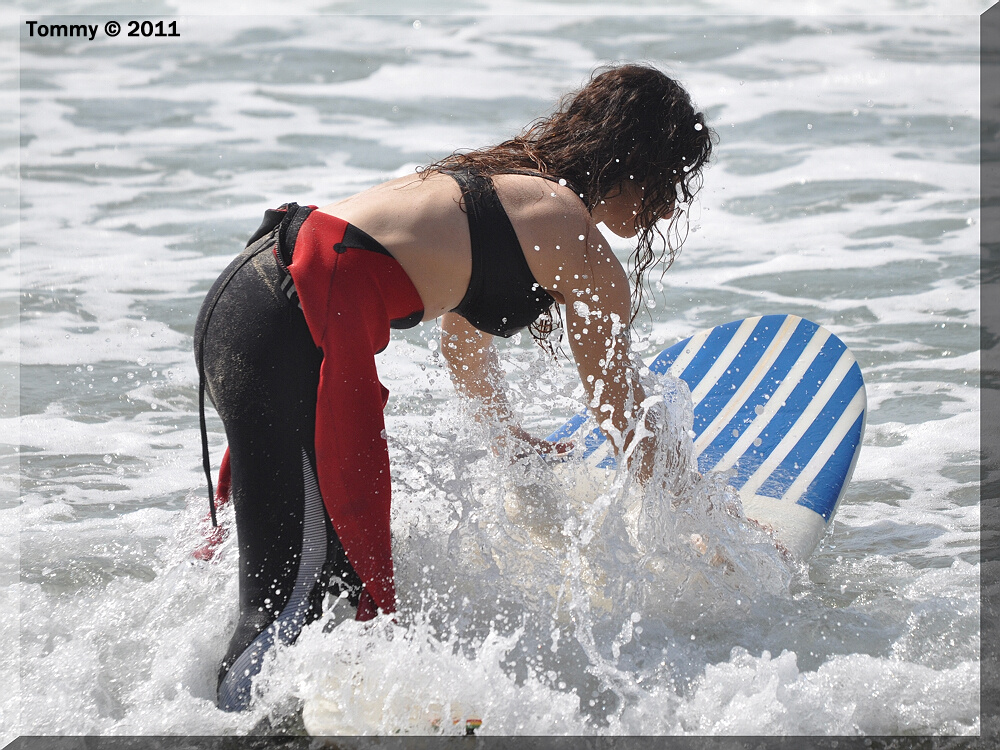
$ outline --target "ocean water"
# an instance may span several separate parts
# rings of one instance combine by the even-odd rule
[[[598,3],[481,4],[458,16],[435,4],[365,16],[359,3],[304,4],[300,16],[240,2],[201,17],[201,6],[164,1],[149,10],[177,16],[179,38],[34,39],[8,19],[1,55],[8,92],[20,82],[19,108],[0,112],[4,127],[21,135],[3,142],[2,198],[3,270],[4,503],[0,509],[0,640],[19,645],[0,653],[0,742],[18,735],[302,733],[302,704],[322,696],[336,731],[347,733],[458,732],[447,716],[482,718],[481,734],[864,735],[979,735],[979,14],[989,3],[850,3],[757,8],[772,15],[738,16],[739,4],[689,3],[672,16],[642,2],[605,16]],[[624,476],[588,504],[571,501],[543,463],[497,461],[466,417],[440,362],[434,322],[402,333],[378,361],[392,395],[386,415],[394,483],[394,546],[401,610],[396,622],[354,623],[337,608],[266,662],[251,712],[233,716],[213,707],[217,669],[237,615],[237,551],[232,533],[211,563],[191,558],[207,528],[191,335],[202,297],[269,207],[288,201],[325,204],[459,149],[497,142],[546,112],[598,66],[613,60],[652,61],[684,82],[720,137],[682,254],[667,274],[652,273],[649,309],[636,321],[635,348],[646,357],[698,330],[749,315],[793,312],[827,326],[854,350],[868,384],[869,416],[863,451],[832,528],[808,562],[787,560],[740,518],[722,476],[691,486],[642,492]],[[501,345],[513,400],[528,430],[545,435],[583,402],[569,359],[549,360],[526,336]],[[88,24],[128,18],[103,2],[66,4]],[[221,423],[209,412],[210,445],[216,467],[225,445]],[[22,3],[23,18],[49,19],[42,3]],[[689,408],[679,396],[670,408],[675,430]],[[690,535],[704,538],[713,554],[698,552]],[[628,241],[612,241],[624,259]]]

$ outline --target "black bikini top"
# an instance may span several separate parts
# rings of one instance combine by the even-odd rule
[[[470,168],[453,170],[441,170],[454,178],[461,188],[470,231],[472,254],[472,267],[470,283],[465,295],[453,312],[460,314],[479,330],[505,338],[529,325],[554,304],[554,298],[537,283],[529,268],[511,222],[499,199],[490,177]]]

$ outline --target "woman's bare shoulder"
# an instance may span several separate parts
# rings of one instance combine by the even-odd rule
[[[558,181],[552,178],[520,173],[495,174],[492,179],[502,203],[508,211],[513,210],[521,212],[534,213],[550,219],[562,215],[578,219],[589,219],[589,214],[581,196],[577,194],[563,181]]]
[[[494,179],[498,193],[510,217],[530,269],[535,279],[559,301],[564,302],[597,287],[612,289],[628,298],[628,282],[624,270],[601,233],[580,197],[567,186],[543,178],[517,175],[500,175]]]
[[[581,198],[567,185],[542,177],[517,174],[501,174],[493,178],[498,195],[514,226],[517,235],[526,254],[536,246],[563,251],[583,250],[584,242],[593,226],[593,221]]]

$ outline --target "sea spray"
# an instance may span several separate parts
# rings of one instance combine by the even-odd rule
[[[476,453],[466,442],[490,437],[455,411],[453,425],[440,418],[438,425],[458,442],[447,484],[457,502],[449,528],[425,529],[423,543],[417,542],[411,525],[405,546],[397,551],[403,567],[420,570],[420,586],[401,595],[404,605],[391,624],[311,626],[282,668],[297,674],[296,694],[304,699],[306,723],[343,722],[343,731],[360,733],[446,731],[446,727],[427,718],[437,712],[460,714],[442,685],[460,684],[478,674],[485,684],[454,693],[496,707],[506,701],[493,692],[518,694],[521,701],[540,691],[557,695],[559,729],[591,732],[620,727],[624,713],[669,686],[676,702],[682,684],[664,658],[693,624],[732,615],[734,591],[749,600],[760,592],[786,593],[792,569],[768,538],[739,515],[738,501],[723,480],[697,476],[690,447],[691,396],[680,382],[650,383],[660,415],[655,424],[658,466],[671,466],[682,478],[659,471],[643,486],[625,468],[613,475],[604,491],[582,501],[578,488],[566,488],[550,462],[516,444],[499,453]],[[448,554],[403,561],[434,538],[444,545]],[[740,559],[747,543],[771,550],[755,554],[772,565],[749,566]],[[330,655],[303,657],[299,652],[325,647]],[[498,732],[498,726],[484,719],[483,733]]]

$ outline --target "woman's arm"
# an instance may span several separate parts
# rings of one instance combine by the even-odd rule
[[[493,336],[478,330],[457,313],[447,312],[441,318],[442,333],[441,340],[441,350],[453,381],[459,393],[483,406],[476,418],[497,422],[509,422],[513,416],[506,393],[503,374],[493,342]]]
[[[589,397],[589,405],[596,415],[598,424],[612,442],[618,455],[630,448],[645,395],[632,359],[630,344],[630,321],[631,306],[629,282],[623,268],[598,230],[594,226],[583,261],[584,272],[558,282],[566,302],[565,320],[570,344],[581,380]]]
[[[477,421],[486,422],[500,428],[500,442],[502,446],[509,437],[528,443],[541,453],[564,453],[571,449],[572,443],[553,444],[531,436],[523,430],[514,415],[508,400],[504,375],[493,341],[494,337],[475,328],[457,313],[449,312],[442,316],[441,350],[456,389],[478,406],[475,416]]]
[[[591,221],[579,244],[567,243],[574,251],[532,257],[536,279],[555,296],[565,303],[565,322],[570,345],[581,381],[588,395],[588,405],[596,417],[599,427],[611,441],[618,456],[627,455],[630,466],[638,459],[638,477],[644,481],[651,475],[655,439],[648,428],[639,431],[640,439],[638,446],[633,445],[646,396],[631,356],[630,331],[631,297],[629,281],[624,269],[595,225]]]

